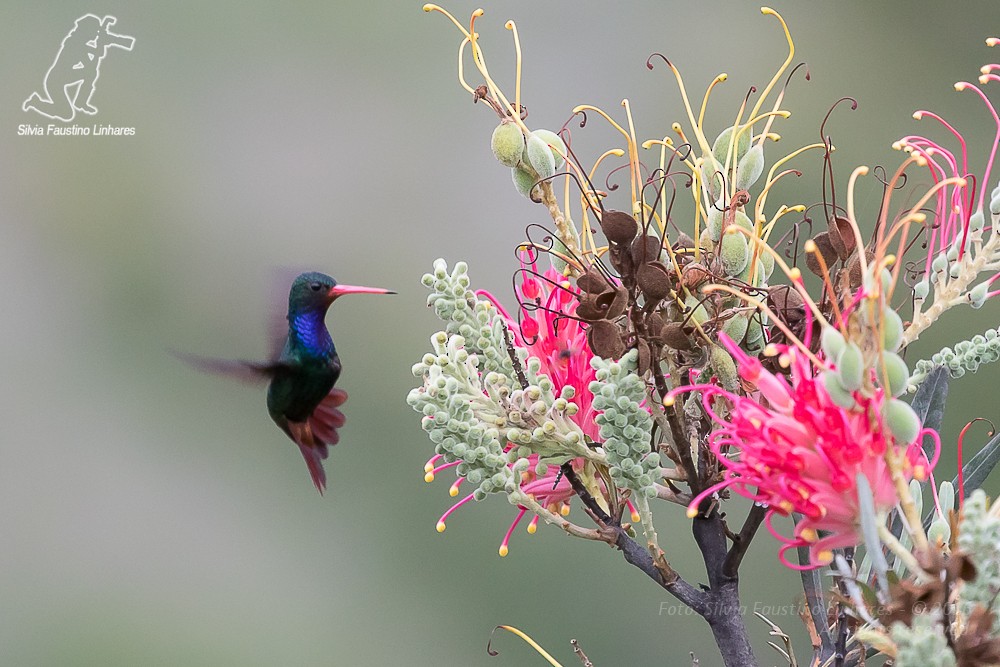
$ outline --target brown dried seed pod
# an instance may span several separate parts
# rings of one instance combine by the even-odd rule
[[[850,289],[855,290],[861,286],[862,280],[862,274],[859,254],[855,253],[848,263],[847,269],[849,277]],[[866,249],[866,257],[869,262],[874,258],[874,253]]]
[[[605,212],[600,221],[601,228],[608,240],[614,243],[624,245],[629,243],[638,233],[638,224],[632,216],[624,212],[620,211],[609,210]]]
[[[607,314],[607,304],[600,304],[597,302],[600,295],[585,294],[580,295],[579,304],[575,312],[576,316],[588,322],[600,320],[605,318]]]
[[[685,250],[693,250],[695,243],[692,237],[681,231],[672,247],[675,252]]]
[[[631,244],[631,254],[634,261],[637,266],[650,261],[658,260],[662,246],[661,241],[658,237],[651,235],[642,235],[636,237]]]
[[[702,264],[693,262],[687,265],[682,269],[681,280],[682,284],[689,289],[692,289],[711,279],[711,273]]]
[[[648,337],[655,339],[660,339],[663,329],[666,324],[661,314],[657,312],[653,312],[646,317],[645,324],[646,330]]]
[[[659,301],[667,297],[671,290],[671,274],[661,262],[650,262],[640,266],[636,276],[638,286],[648,301]]]
[[[609,283],[608,279],[606,278],[595,264],[590,267],[586,272],[578,277],[576,282],[578,287],[581,291],[596,294],[602,293],[613,288]]]
[[[838,254],[830,237],[830,232],[823,232],[818,234],[812,239],[816,245],[819,252],[822,256],[828,270],[832,268],[839,258]],[[827,274],[824,272],[820,263],[815,254],[816,253],[806,253],[806,263],[808,268],[816,275],[822,277]]]
[[[596,303],[600,306],[606,307],[606,318],[612,320],[621,316],[625,311],[628,305],[628,291],[623,287],[619,286],[613,291],[609,291],[602,294],[597,297]]]
[[[638,367],[638,372],[640,376],[644,375],[651,367],[652,354],[650,346],[645,340],[639,339],[637,346],[638,352],[638,359],[637,363]]]
[[[803,298],[796,288],[786,285],[780,285],[769,288],[768,292],[767,301],[770,308],[786,323],[793,323],[802,320],[805,316],[805,306]]]
[[[591,350],[598,356],[609,359],[619,359],[625,351],[625,346],[619,328],[608,320],[600,320],[591,324],[587,331],[587,337]]]
[[[666,323],[661,332],[661,336],[665,344],[669,347],[676,350],[690,350],[692,347],[692,343],[681,324],[676,322]]]
[[[856,239],[848,219],[839,216],[835,216],[829,220],[828,227],[829,237],[838,257],[842,261],[846,261],[851,255],[856,247]]]
[[[634,263],[628,250],[624,246],[618,245],[612,245],[609,250],[608,256],[613,267],[621,276],[631,276],[634,269]]]

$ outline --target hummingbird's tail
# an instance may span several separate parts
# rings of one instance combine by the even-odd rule
[[[326,477],[322,462],[328,455],[328,446],[336,445],[339,441],[338,429],[346,423],[346,417],[338,408],[346,402],[348,396],[345,390],[334,388],[314,410],[305,422],[287,422],[287,431],[299,447],[315,486],[322,495],[326,485]]]

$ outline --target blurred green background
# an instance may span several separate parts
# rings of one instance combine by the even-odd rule
[[[483,105],[473,106],[454,76],[459,33],[445,19],[420,12],[420,3],[126,2],[14,2],[5,3],[0,24],[0,369],[0,665],[535,665],[542,660],[512,636],[498,637],[499,659],[484,649],[494,624],[515,624],[571,665],[569,639],[578,638],[596,665],[689,665],[692,650],[706,666],[719,664],[707,627],[605,546],[571,540],[548,526],[531,538],[519,529],[504,560],[495,551],[514,512],[499,498],[460,510],[440,536],[433,528],[449,499],[450,474],[427,486],[421,469],[432,448],[403,399],[414,382],[409,371],[438,327],[418,280],[435,258],[467,259],[476,284],[509,298],[514,247],[529,222],[547,223],[545,212],[518,196],[488,148],[496,117]],[[640,137],[662,136],[683,111],[667,68],[645,69],[647,55],[660,50],[678,64],[696,101],[716,72],[728,71],[729,82],[717,89],[707,125],[719,131],[752,83],[762,88],[787,52],[778,24],[747,2],[605,3],[527,0],[490,3],[479,27],[493,71],[510,90],[513,60],[505,19],[516,19],[525,55],[524,97],[531,126],[558,129],[578,103],[598,104],[621,118],[619,101],[630,98]],[[819,123],[831,103],[847,94],[860,100],[858,111],[837,110],[830,123],[841,187],[855,164],[899,164],[890,142],[911,131],[942,132],[909,116],[918,107],[942,112],[967,134],[978,174],[993,136],[992,121],[978,100],[951,87],[997,56],[982,41],[1000,30],[993,0],[957,3],[779,3],[813,80],[794,79],[784,105],[795,115],[775,125],[787,150],[819,139]],[[329,320],[346,368],[340,383],[350,392],[349,423],[328,463],[329,492],[318,498],[297,451],[267,419],[262,390],[197,373],[168,354],[170,349],[235,358],[257,358],[265,352],[272,268],[284,266],[328,271],[344,282],[396,288],[396,298],[345,298]],[[135,137],[18,137],[16,125],[44,120],[21,110],[21,102],[38,86],[72,20],[88,12],[118,16],[117,31],[137,38],[133,52],[111,51],[94,98],[100,123],[136,127]],[[743,567],[746,606],[792,604],[799,594],[796,575],[778,565],[774,540],[762,533]],[[954,440],[961,425],[976,416],[999,418],[994,376],[983,373],[953,383],[945,432],[944,476],[954,474]],[[671,562],[693,583],[701,578],[687,520],[679,508],[662,507],[656,519]],[[910,352],[924,357],[948,342],[998,324],[996,303],[978,311],[958,310]],[[769,202],[819,201],[819,153],[797,160],[805,175]],[[616,139],[597,120],[574,132],[575,146],[595,155]],[[772,610],[772,617],[795,639],[801,662],[810,654],[805,631],[795,616]],[[762,623],[749,619],[761,663],[780,664]],[[881,194],[871,178],[858,189],[859,205],[870,215]],[[463,22],[477,4],[458,0],[447,5]]]

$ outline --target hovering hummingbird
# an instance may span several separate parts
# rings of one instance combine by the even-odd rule
[[[328,446],[337,444],[339,440],[337,429],[344,425],[345,417],[339,408],[347,399],[347,392],[334,386],[341,372],[341,362],[325,322],[328,309],[335,299],[346,294],[368,293],[375,294],[395,294],[392,290],[339,284],[330,276],[316,272],[301,273],[293,282],[288,295],[287,330],[283,346],[275,358],[265,363],[206,359],[182,355],[188,361],[205,370],[239,377],[270,380],[267,395],[268,412],[274,421],[299,447],[314,484],[321,494],[325,491],[326,477],[322,462],[328,455]]]

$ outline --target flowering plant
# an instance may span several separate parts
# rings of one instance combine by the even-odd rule
[[[553,227],[539,240],[532,230],[520,244],[514,310],[490,293],[472,290],[467,264],[438,261],[422,281],[431,291],[428,303],[445,324],[413,372],[421,383],[408,396],[435,448],[424,469],[427,481],[452,468],[457,476],[450,495],[472,488],[437,521],[440,532],[455,509],[501,494],[517,511],[498,549],[506,557],[514,528],[530,513],[529,533],[542,521],[579,538],[604,542],[708,622],[726,666],[758,665],[739,607],[740,563],[762,524],[777,541],[780,563],[802,571],[814,665],[854,665],[880,651],[902,665],[1000,665],[1000,503],[990,504],[980,486],[1000,457],[1000,439],[993,438],[952,482],[935,483],[933,473],[941,453],[961,457],[961,447],[943,447],[937,432],[948,380],[1000,358],[1000,338],[993,329],[914,364],[904,359],[906,348],[953,306],[983,307],[1000,272],[1000,189],[987,186],[1000,135],[1000,119],[981,87],[998,78],[999,65],[986,65],[978,82],[955,85],[980,97],[998,130],[982,177],[969,172],[966,141],[943,118],[925,110],[915,115],[944,124],[958,150],[917,135],[894,143],[906,156],[888,179],[876,220],[859,219],[854,206],[855,186],[870,170],[858,166],[846,184],[846,202],[831,187],[818,208],[771,201],[775,183],[804,173],[787,165],[809,151],[823,157],[823,179],[834,182],[830,137],[774,158],[775,123],[791,114],[784,105],[796,48],[783,18],[767,7],[786,38],[789,54],[757,96],[752,88],[729,124],[710,133],[704,122],[707,101],[724,74],[711,81],[697,114],[676,66],[658,53],[646,66],[666,66],[679,88],[686,124],[673,123],[672,134],[640,142],[628,100],[621,120],[592,105],[577,105],[572,114],[603,119],[623,138],[588,167],[579,160],[569,130],[532,129],[520,96],[521,59],[517,28],[509,21],[516,54],[516,94],[506,96],[490,74],[474,25],[483,13],[477,9],[467,27],[436,5],[424,6],[447,17],[460,30],[459,81],[469,94],[498,115],[490,146],[520,194],[545,207]],[[673,504],[686,508],[709,583],[695,587],[671,566],[657,535],[654,513]],[[628,201],[593,182],[617,160],[629,174]],[[802,242],[802,223],[819,208],[824,229]],[[740,526],[733,525],[734,493],[753,502]],[[797,664],[787,634],[768,620],[789,664]],[[907,175],[923,170],[931,177],[928,187],[905,186]],[[579,499],[587,525],[569,519],[569,506]],[[474,87],[464,76],[468,57],[483,81]],[[774,516],[792,517],[790,536],[772,523]],[[829,591],[820,572],[834,575]]]

